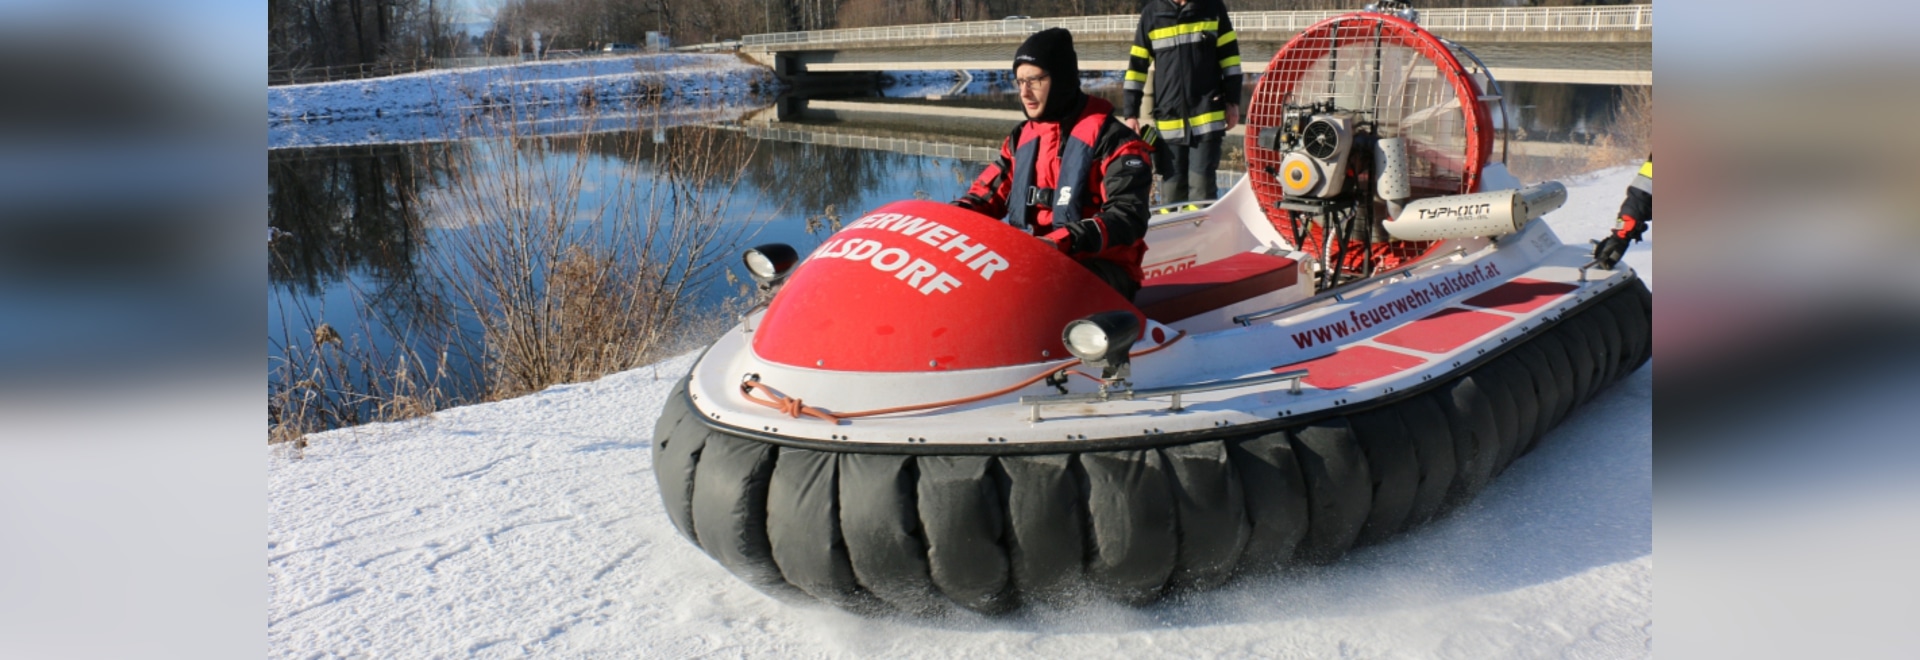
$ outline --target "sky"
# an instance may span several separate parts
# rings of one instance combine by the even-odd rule
[[[457,0],[455,7],[458,12],[455,19],[459,23],[476,22],[490,22],[501,6],[505,5],[505,0]]]

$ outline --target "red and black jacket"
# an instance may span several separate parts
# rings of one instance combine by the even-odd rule
[[[1069,255],[1079,260],[1102,258],[1125,266],[1136,282],[1141,280],[1152,173],[1148,149],[1136,134],[1112,115],[1113,106],[1101,98],[1086,96],[1070,122],[1024,121],[1004,143],[998,158],[984,170],[955,205],[998,218],[1041,237],[1063,228],[1073,235]],[[1077,165],[1064,174],[1062,165]]]

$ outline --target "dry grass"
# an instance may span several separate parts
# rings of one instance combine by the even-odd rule
[[[693,298],[721,274],[728,252],[757,222],[735,216],[731,206],[754,143],[720,139],[719,129],[681,128],[666,145],[646,145],[649,112],[639,112],[631,131],[587,137],[524,138],[515,134],[513,116],[486,125],[508,127],[459,151],[442,186],[416,200],[437,225],[455,228],[437,233],[418,274],[440,320],[429,327],[400,327],[390,316],[343,337],[307,310],[293,310],[278,342],[284,355],[269,377],[269,442],[303,442],[307,433],[362,423],[408,419],[467,402],[452,393],[471,392],[481,401],[509,398],[561,383],[582,381],[656,361],[724,331],[739,311],[727,306],[700,314],[692,311]],[[427,360],[403,343],[382,352],[362,343],[377,324],[388,336],[420,339],[441,348]],[[449,369],[449,355],[480,366],[476,371]],[[307,326],[325,328],[310,338],[294,335]],[[480,329],[477,335],[456,331],[462,324]]]
[[[1577,158],[1517,158],[1509,164],[1513,172],[1524,181],[1536,181],[1560,179],[1615,166],[1638,164],[1651,152],[1653,133],[1653,89],[1649,86],[1623,86],[1606,124],[1602,126],[1591,144],[1582,148],[1582,156]]]
[[[405,346],[382,351],[362,341],[372,333],[366,328],[346,340],[328,324],[319,323],[310,342],[284,344],[269,375],[268,415],[268,443],[293,442],[303,446],[306,434],[339,427],[372,422],[395,421],[419,417],[457,403],[452,394],[455,377],[444,351],[430,364]]]
[[[1651,152],[1653,133],[1653,88],[1649,86],[1625,86],[1616,103],[1611,122],[1595,141],[1589,153],[1586,165],[1589,171],[1606,167],[1639,163]]]
[[[522,140],[507,134],[489,142],[487,164],[470,164],[434,202],[436,214],[460,220],[467,228],[449,235],[430,271],[450,297],[480,328],[488,399],[512,397],[560,383],[585,380],[652,362],[684,321],[691,298],[721,272],[721,247],[736,244],[751,224],[732,218],[731,205],[752,145],[720,140],[718,129],[679,128],[665,146],[642,143],[652,127],[636,126],[637,130],[588,138]],[[597,202],[587,209],[579,206],[590,186]],[[651,173],[641,169],[641,150],[650,150]],[[594,176],[596,166],[611,175]]]

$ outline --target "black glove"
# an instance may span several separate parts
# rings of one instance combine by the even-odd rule
[[[1627,238],[1614,234],[1610,234],[1596,245],[1593,256],[1600,268],[1610,270],[1615,266],[1622,257],[1627,249],[1630,242]]]
[[[1067,224],[1065,228],[1072,238],[1068,253],[1094,253],[1102,250],[1104,241],[1098,224],[1089,218]]]
[[[1640,240],[1646,229],[1647,224],[1627,215],[1621,215],[1617,220],[1615,229],[1596,246],[1593,256],[1601,268],[1612,270],[1622,257],[1631,242]]]

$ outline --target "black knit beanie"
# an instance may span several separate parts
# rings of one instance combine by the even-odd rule
[[[1070,31],[1062,28],[1050,28],[1031,35],[1016,51],[1013,67],[1017,79],[1019,64],[1030,64],[1045,70],[1051,79],[1050,93],[1037,120],[1060,121],[1067,112],[1077,107],[1082,93],[1080,85],[1078,63]]]

